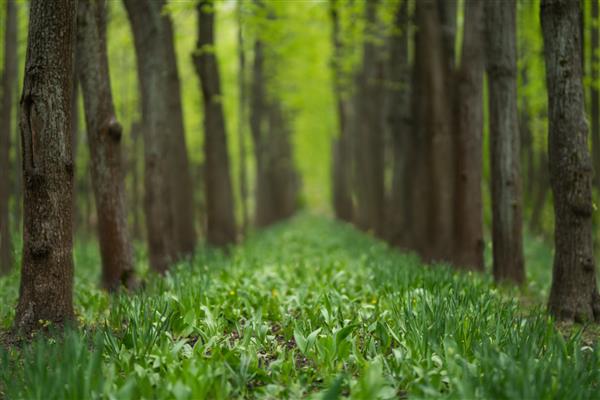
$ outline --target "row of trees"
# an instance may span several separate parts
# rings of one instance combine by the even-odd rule
[[[518,95],[516,0],[495,1],[469,0],[465,2],[461,48],[457,59],[457,1],[420,0],[395,2],[391,27],[379,18],[378,9],[390,7],[386,2],[370,1],[365,3],[362,61],[349,71],[344,69],[344,58],[353,51],[351,42],[344,43],[339,14],[352,13],[351,4],[331,0],[333,59],[340,133],[333,146],[333,172],[334,206],[337,217],[370,231],[401,247],[417,251],[425,260],[451,263],[459,268],[483,271],[484,229],[482,201],[484,106],[488,107],[489,150],[492,221],[493,273],[496,280],[523,284],[525,279],[522,227],[523,211]],[[547,162],[554,199],[556,252],[549,308],[560,319],[590,320],[600,319],[592,234],[592,163],[587,144],[588,131],[584,103],[581,15],[579,0],[542,0],[541,7],[548,99],[549,129]],[[386,147],[392,148],[392,161],[388,167],[384,164]],[[594,25],[592,40],[598,41],[598,28]],[[393,176],[386,193],[386,174]],[[595,99],[594,114],[598,112],[597,91]],[[484,76],[487,82],[487,96],[484,96]]]
[[[98,233],[102,262],[102,286],[108,290],[137,286],[127,215],[122,148],[123,127],[117,119],[112,95],[107,52],[107,4],[105,0],[91,1],[61,0],[54,2],[32,0],[30,4],[29,30],[23,89],[20,102],[19,119],[23,165],[23,244],[20,294],[14,326],[24,333],[39,329],[41,320],[61,325],[73,319],[72,289],[73,285],[73,136],[78,84],[83,98],[92,183],[96,207]],[[142,120],[138,127],[144,143],[144,206],[150,267],[162,274],[176,261],[192,255],[197,241],[194,220],[193,187],[185,139],[181,96],[172,22],[162,0],[123,0],[134,38]],[[291,215],[296,209],[299,181],[292,159],[288,111],[268,85],[278,64],[277,55],[264,46],[259,34],[254,37],[251,95],[240,99],[240,107],[249,118],[256,160],[255,225],[263,227]],[[213,0],[201,0],[196,6],[198,25],[197,45],[192,57],[201,86],[204,110],[204,187],[207,241],[209,245],[225,247],[238,241],[239,230],[236,225],[227,138],[214,31],[215,11]],[[3,122],[10,125],[2,129],[2,167],[8,171],[13,94],[16,87],[16,1],[7,0],[4,79]],[[9,175],[2,174],[0,190],[2,272],[8,272],[13,263],[8,219]],[[277,17],[270,8],[257,3],[251,11],[263,15],[265,21]],[[240,87],[247,91],[245,53],[240,51],[241,74]]]

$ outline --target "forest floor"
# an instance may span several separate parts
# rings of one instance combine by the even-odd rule
[[[228,255],[200,250],[194,261],[182,263],[163,278],[146,275],[147,286],[137,294],[111,297],[97,288],[99,260],[94,244],[78,245],[76,252],[75,304],[81,328],[58,339],[39,338],[23,348],[0,349],[0,399],[105,398],[118,399],[159,398],[192,399],[265,398],[335,398],[349,396],[356,399],[445,397],[452,398],[596,398],[600,375],[600,348],[584,340],[583,329],[568,329],[568,336],[558,330],[542,309],[548,281],[535,280],[526,291],[530,302],[523,308],[517,289],[495,287],[489,276],[455,272],[444,266],[423,266],[416,256],[403,254],[350,227],[320,217],[302,215],[251,237]],[[0,327],[10,327],[18,289],[18,273],[0,280]],[[526,246],[529,258],[538,255],[540,267],[550,270],[551,253],[535,240]],[[546,279],[549,272],[536,271],[534,262],[530,274]],[[148,271],[142,261],[138,268]]]

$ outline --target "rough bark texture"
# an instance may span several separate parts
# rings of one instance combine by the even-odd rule
[[[332,59],[332,63],[334,86],[334,94],[336,98],[339,137],[333,139],[332,148],[333,152],[332,159],[333,201],[335,214],[337,218],[344,221],[351,222],[353,215],[353,207],[351,193],[351,177],[350,173],[352,165],[349,142],[349,133],[347,128],[348,112],[348,101],[345,97],[343,85],[342,66],[343,51],[341,39],[340,26],[338,10],[340,3],[336,0],[330,0],[330,15],[332,23],[332,40],[334,48]]]
[[[90,166],[98,223],[98,233],[102,263],[102,286],[109,290],[116,290],[122,285],[129,288],[135,281],[131,243],[127,226],[127,217],[125,199],[124,176],[121,147],[122,126],[116,119],[110,83],[106,43],[106,0],[98,0],[90,2],[81,2],[78,7],[77,54],[77,68],[83,93],[86,123],[91,160]]]
[[[166,82],[165,62],[166,56],[160,35],[163,31],[161,11],[164,4],[164,0],[123,0],[127,11],[133,32],[141,94],[144,143],[144,179],[145,194],[144,205],[150,266],[155,271],[161,273],[166,271],[177,254],[175,243],[177,237],[174,230],[173,205],[169,172],[171,155],[169,119],[167,115],[168,106],[166,96],[168,89]]]
[[[163,64],[165,71],[167,118],[168,133],[166,133],[170,148],[168,161],[169,165],[168,173],[172,203],[173,227],[175,236],[173,241],[174,251],[177,257],[184,257],[189,256],[193,253],[197,239],[195,228],[195,217],[193,193],[194,189],[185,137],[183,114],[181,100],[180,82],[175,49],[172,22],[169,14],[162,14],[161,21],[163,30],[159,40],[164,47],[165,57]]]
[[[548,144],[551,186],[554,197],[555,225],[555,253],[552,284],[549,302],[549,310],[557,319],[580,321],[600,320],[600,305],[597,287],[592,235],[592,162],[588,149],[588,130],[585,114],[580,45],[581,39],[577,24],[579,9],[579,0],[542,0],[541,12],[547,78],[549,113],[549,140]]]
[[[13,127],[12,121],[13,105],[15,98],[17,79],[17,21],[16,2],[12,0],[6,0],[6,6],[4,40],[4,65],[1,82],[0,121],[0,171],[5,171],[0,174],[0,275],[7,273],[13,268],[13,247],[11,237],[9,210],[10,186],[10,176],[15,174],[10,165],[10,152]]]
[[[486,44],[487,68],[489,91],[489,117],[490,137],[493,226],[492,234],[493,246],[493,268],[494,278],[498,281],[509,281],[519,284],[524,282],[524,267],[522,237],[522,211],[519,140],[517,106],[516,24],[516,4],[515,0],[485,2]]]
[[[264,227],[291,216],[296,210],[298,193],[300,186],[300,181],[293,162],[290,140],[291,134],[286,115],[282,105],[273,95],[267,94],[267,85],[270,76],[266,73],[265,62],[270,63],[268,71],[277,69],[275,55],[270,54],[266,55],[266,50],[260,38],[255,41],[250,121],[256,161],[256,201],[255,224],[259,227]]]
[[[215,53],[214,22],[214,9],[212,0],[203,0],[197,5],[198,19],[198,39],[195,53],[193,57],[196,70],[200,78],[204,105],[204,147],[205,163],[204,167],[205,185],[205,195],[207,211],[207,240],[209,244],[217,246],[224,246],[234,243],[236,239],[236,231],[232,188],[230,176],[230,171],[225,120],[224,120],[218,63]]]
[[[24,191],[24,216],[23,255],[20,292],[14,323],[16,330],[27,333],[40,328],[40,321],[48,321],[57,327],[74,319],[72,299],[73,271],[72,244],[72,177],[73,167],[70,138],[73,55],[75,40],[76,0],[58,0],[51,2],[43,0],[33,0],[31,4],[28,42],[20,120],[23,149]]]
[[[390,40],[389,77],[391,88],[387,119],[392,140],[393,156],[392,183],[388,219],[388,238],[391,243],[398,246],[407,246],[412,228],[412,204],[411,189],[408,185],[409,176],[412,172],[409,163],[409,152],[414,151],[410,147],[410,137],[413,133],[412,131],[410,110],[411,80],[409,57],[409,26],[408,1],[402,1],[395,14],[394,30]]]
[[[483,37],[483,22],[484,0],[471,0],[465,3],[465,22],[461,64],[457,74],[458,116],[457,149],[456,158],[457,162],[455,224],[455,252],[454,261],[456,266],[483,271],[484,266],[483,253],[484,248],[483,233],[483,212],[481,187],[482,177],[483,85],[484,60]]]
[[[446,60],[438,10],[435,2],[427,0],[417,2],[416,12],[417,28],[419,32],[416,38],[415,71],[415,93],[421,93],[415,97],[414,114],[417,121],[416,126],[418,141],[418,166],[415,178],[417,185],[415,192],[415,223],[418,240],[417,248],[425,259],[437,261],[451,261],[454,241],[454,212],[455,168],[452,108],[450,92],[451,86],[447,81],[454,79],[449,73]]]
[[[366,2],[365,9],[365,37],[363,47],[363,56],[362,69],[358,77],[357,94],[357,104],[359,116],[356,122],[358,129],[356,138],[357,142],[354,155],[355,161],[354,165],[356,184],[356,222],[358,227],[366,231],[371,231],[377,235],[383,235],[383,221],[385,205],[384,200],[384,191],[383,120],[382,66],[378,61],[378,49],[374,41],[376,33],[378,0]]]
[[[600,94],[597,86],[599,77],[599,63],[600,61],[598,52],[600,51],[600,31],[598,26],[600,14],[598,1],[592,1],[592,17],[591,40],[591,79],[593,84],[590,85],[591,97],[591,122],[592,144],[593,157],[594,175],[596,185],[600,190]]]

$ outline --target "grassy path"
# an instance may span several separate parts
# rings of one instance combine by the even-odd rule
[[[584,345],[577,335],[564,339],[542,311],[528,312],[525,318],[511,292],[497,291],[487,278],[455,273],[446,268],[421,266],[415,257],[401,254],[350,228],[315,216],[302,216],[253,237],[226,257],[217,253],[202,252],[192,263],[184,263],[163,279],[151,278],[143,293],[111,299],[95,287],[99,259],[84,252],[77,253],[76,304],[83,328],[77,333],[68,333],[63,341],[39,340],[22,352],[0,352],[0,398],[50,399],[55,398],[173,398],[177,399],[278,398],[416,398],[597,398],[600,379],[599,350]],[[0,281],[0,323],[9,326],[16,292],[16,275]]]

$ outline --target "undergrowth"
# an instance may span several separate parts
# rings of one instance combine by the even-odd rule
[[[200,249],[193,261],[182,263],[163,278],[146,275],[147,285],[141,293],[111,297],[97,289],[99,257],[91,245],[77,248],[76,306],[81,328],[67,333],[60,339],[39,338],[23,348],[0,349],[0,396],[8,399],[99,398],[117,399],[160,398],[190,399],[267,398],[315,398],[334,399],[347,396],[358,399],[427,398],[596,398],[600,375],[599,348],[582,340],[579,329],[564,337],[541,307],[521,307],[516,290],[496,288],[488,277],[456,273],[444,266],[423,266],[415,256],[403,254],[347,226],[317,217],[304,215],[254,236],[228,254]],[[10,326],[17,293],[17,273],[0,280],[0,320],[4,328]],[[547,290],[546,282],[530,290]]]

